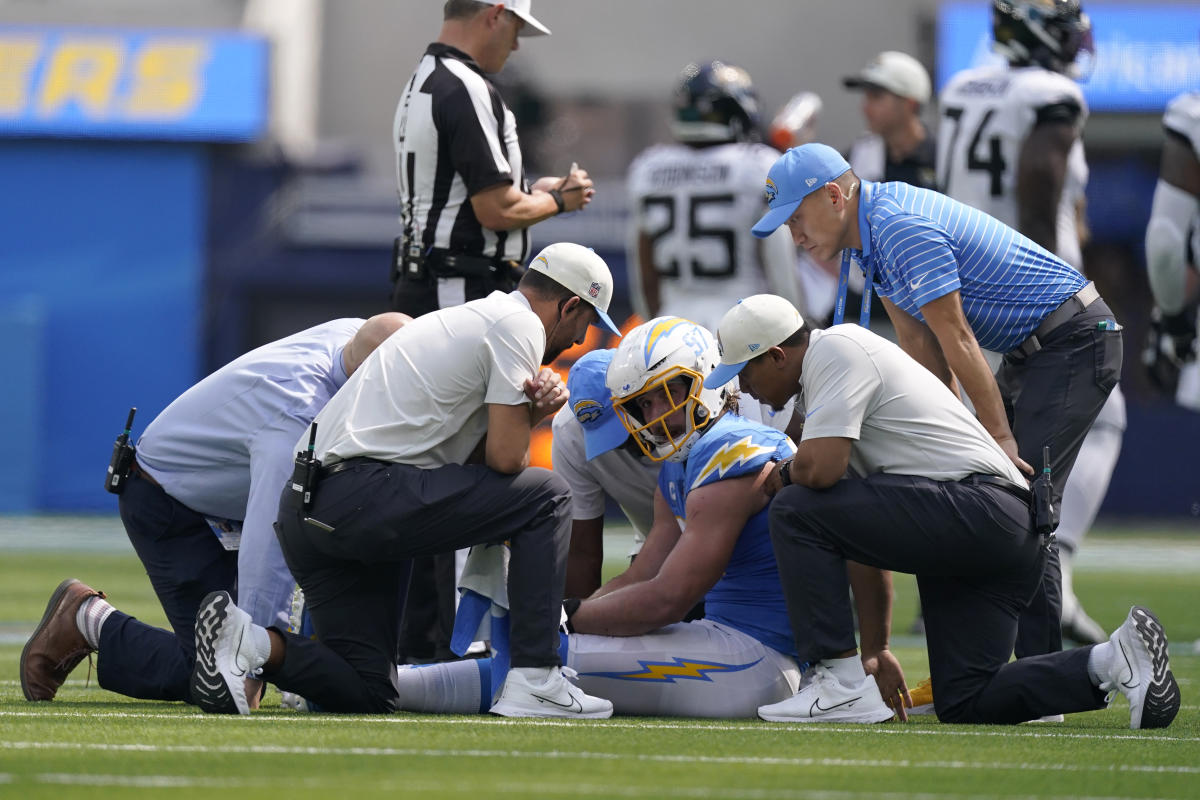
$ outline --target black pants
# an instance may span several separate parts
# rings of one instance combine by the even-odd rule
[[[394,659],[410,560],[486,542],[510,541],[509,581],[511,662],[514,667],[560,665],[558,628],[570,529],[570,494],[564,480],[545,469],[532,468],[507,476],[478,465],[451,465],[429,470],[356,458],[352,466],[320,481],[307,516],[333,528],[331,532],[307,522],[289,487],[284,489],[276,531],[288,566],[304,591],[317,641],[286,634],[287,650],[281,669],[264,677],[285,690],[298,693],[329,712],[388,713],[397,710],[398,696]]]
[[[1123,357],[1121,332],[1097,328],[1098,321],[1114,319],[1110,308],[1099,299],[1048,335],[1042,342],[1042,349],[1025,358],[1019,353],[1006,355],[996,377],[1021,458],[1040,470],[1042,466],[1042,447],[1049,446],[1056,507],[1060,506],[1062,493],[1085,436],[1119,378]],[[1018,658],[1061,650],[1061,569],[1056,545],[1051,549],[1040,586],[1021,617],[1016,648]]]
[[[430,276],[426,279],[410,280],[402,277],[394,283],[390,309],[416,317],[439,309],[438,286],[436,277]],[[507,277],[501,278],[479,277],[464,277],[464,301],[471,301],[485,297],[494,291],[512,291],[515,287],[515,282]]]
[[[1016,638],[1018,617],[1037,587],[1046,550],[1032,529],[1026,501],[999,487],[935,481],[919,477],[879,474],[863,479],[844,479],[825,491],[793,486],[779,492],[770,508],[770,530],[798,651],[798,661],[827,659],[856,648],[845,562],[851,560],[883,569],[916,574],[925,618],[927,644],[936,713],[945,722],[1005,724],[1020,722],[1052,714],[1103,708],[1103,694],[1093,687],[1086,671],[1089,648],[1052,653],[1009,662]]]
[[[195,619],[201,601],[209,592],[221,590],[235,591],[238,552],[225,550],[203,517],[168,495],[159,487],[135,472],[120,497],[119,508],[123,524],[174,632],[146,625],[135,618],[116,610],[102,627],[97,662],[98,681],[103,688],[134,698],[160,700],[187,700],[194,655]]]

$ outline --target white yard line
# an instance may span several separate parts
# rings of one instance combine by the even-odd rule
[[[0,750],[42,750],[230,755],[246,754],[258,756],[276,755],[406,757],[465,759],[620,761],[751,766],[822,767],[958,770],[1043,771],[1093,773],[1136,773],[1200,775],[1200,766],[1121,764],[1094,765],[1052,763],[952,760],[929,760],[762,756],[709,756],[691,753],[655,754],[594,751],[551,751],[496,749],[354,747],[318,747],[271,745],[165,745],[150,743],[116,744],[93,742],[0,741]]]
[[[502,719],[483,716],[463,717],[428,715],[318,715],[289,712],[259,713],[243,716],[209,715],[198,713],[144,713],[104,711],[58,711],[48,708],[44,711],[22,711],[0,710],[0,717],[101,719],[106,718],[153,719],[210,723],[246,724],[250,721],[300,723],[327,726],[360,726],[365,723],[384,725],[462,725],[492,727],[518,726],[571,728],[593,731],[600,729],[746,731],[796,735],[842,733],[870,735],[893,735],[1092,740],[1134,740],[1148,742],[1200,742],[1200,736],[1147,735],[1139,733],[1084,733],[1015,726],[999,731],[972,730],[931,725],[846,725],[824,724],[811,725],[752,722],[736,724],[695,720],[667,721],[623,719],[591,722],[576,720]]]
[[[536,782],[504,781],[487,783],[487,794],[514,794],[521,797],[550,796],[648,797],[711,798],[732,798],[736,800],[851,800],[856,797],[878,800],[1037,800],[1037,796],[855,791],[760,789],[719,786],[618,785],[607,783],[603,785],[544,781]],[[325,788],[342,789],[345,783],[343,778],[207,778],[183,775],[104,775],[76,773],[43,773],[30,776],[26,780],[42,784],[103,787],[116,786],[140,788],[264,788],[277,791],[286,788],[320,789]],[[476,793],[479,789],[478,782],[405,779],[368,780],[372,792],[434,793],[439,795]],[[1128,797],[1106,796],[1056,796],[1056,800],[1135,800]],[[12,782],[13,776],[0,774],[0,783]]]

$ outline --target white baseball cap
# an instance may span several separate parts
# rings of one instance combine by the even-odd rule
[[[519,36],[533,36],[550,35],[551,31],[531,14],[531,0],[478,0],[489,5],[498,5],[503,4],[505,8],[523,20],[526,24],[522,29]]]
[[[704,383],[705,388],[714,389],[725,385],[741,372],[748,361],[791,337],[805,323],[800,313],[786,298],[768,294],[759,294],[739,300],[722,318],[717,329],[717,340],[721,363],[709,374]]]
[[[921,104],[927,103],[931,96],[931,82],[928,72],[918,60],[907,54],[897,51],[883,51],[867,64],[857,75],[845,77],[842,82],[847,88],[878,87],[904,98],[912,99]]]
[[[548,245],[530,263],[527,269],[542,273],[594,306],[600,319],[609,330],[619,336],[621,332],[607,313],[613,293],[613,281],[611,273],[604,260],[591,249],[578,244],[564,242]]]

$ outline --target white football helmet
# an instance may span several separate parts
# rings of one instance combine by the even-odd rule
[[[659,317],[635,328],[622,338],[606,374],[606,383],[613,396],[614,410],[643,452],[654,461],[683,461],[703,432],[720,415],[725,399],[725,389],[704,389],[704,379],[719,363],[718,349],[713,335],[703,327],[680,317]]]

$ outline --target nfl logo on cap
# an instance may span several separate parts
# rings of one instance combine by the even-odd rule
[[[589,288],[588,293],[590,297],[594,298],[598,297],[601,290],[601,285],[597,282],[592,282]]]

